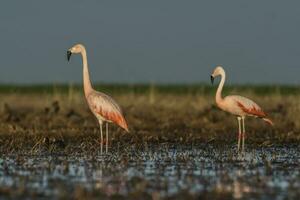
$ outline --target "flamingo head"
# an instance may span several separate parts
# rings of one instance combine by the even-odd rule
[[[221,75],[225,74],[225,73],[224,69],[220,66],[217,66],[214,70],[212,74],[211,75],[211,81],[212,85],[214,82],[214,78]]]
[[[67,57],[68,61],[69,61],[72,54],[75,53],[75,54],[80,53],[83,51],[84,47],[82,44],[77,44],[75,45],[68,50],[67,53]]]

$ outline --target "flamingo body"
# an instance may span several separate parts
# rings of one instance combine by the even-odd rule
[[[117,124],[118,125],[122,128],[128,132],[128,126],[124,117],[122,113],[122,111],[118,104],[110,97],[107,95],[103,93],[95,91],[93,91],[89,94],[87,94],[86,98],[90,109],[98,119],[98,120]]]
[[[255,116],[260,117],[265,116],[264,112],[261,109],[256,103],[249,99],[241,96],[236,95],[232,95],[230,96],[226,96],[223,101],[217,103],[218,106],[223,110],[238,116]]]
[[[217,66],[219,67],[216,67],[212,75],[211,76],[212,84],[214,79],[217,76],[221,76],[221,80],[216,93],[216,102],[218,107],[223,110],[237,116],[239,128],[239,135],[238,148],[239,150],[240,142],[240,138],[242,134],[243,140],[243,145],[242,147],[244,150],[245,125],[244,122],[245,117],[248,116],[259,118],[263,119],[266,122],[271,125],[273,125],[273,123],[268,117],[267,119],[267,114],[262,110],[260,106],[250,99],[247,98],[242,96],[237,95],[233,95],[227,96],[223,98],[221,94],[225,81],[225,79],[226,75],[224,70],[221,66]],[[242,132],[241,128],[242,130],[243,128],[243,134]],[[241,121],[242,119],[242,123],[241,125]]]

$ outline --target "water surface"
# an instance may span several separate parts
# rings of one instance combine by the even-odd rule
[[[300,178],[299,172],[300,168],[299,162],[300,158],[299,147],[293,147],[289,148],[281,147],[264,148],[252,149],[248,148],[244,155],[236,155],[236,148],[218,147],[209,145],[189,146],[179,146],[167,144],[163,144],[139,149],[131,146],[121,150],[112,148],[107,155],[102,155],[97,151],[88,156],[84,153],[75,153],[71,155],[42,153],[35,155],[1,155],[0,160],[0,196],[26,197],[53,198],[81,195],[89,195],[93,197],[120,197],[157,198],[168,197],[181,199],[185,197],[252,199],[278,199],[295,198],[299,196]]]

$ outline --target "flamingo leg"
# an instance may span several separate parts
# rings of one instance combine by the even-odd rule
[[[240,149],[241,135],[242,134],[241,127],[241,117],[236,118],[238,119],[238,125],[239,129],[238,138],[238,153]]]
[[[106,124],[106,153],[108,153],[108,121]]]
[[[245,138],[245,124],[244,119],[245,119],[243,116],[242,121],[242,126],[243,130],[242,139],[242,151],[244,152]]]
[[[101,155],[103,152],[103,137],[102,126],[102,122],[99,122],[100,127],[101,141],[101,148],[100,146],[101,150]]]

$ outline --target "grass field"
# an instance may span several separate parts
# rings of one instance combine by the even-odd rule
[[[24,162],[28,164],[28,159],[33,159],[33,163],[39,163],[40,156],[49,163],[48,155],[62,166],[66,159],[69,167],[72,162],[77,168],[88,160],[89,164],[98,166],[88,170],[99,169],[99,165],[104,165],[100,172],[107,178],[110,170],[116,170],[120,161],[128,174],[132,167],[132,163],[136,163],[134,170],[147,167],[149,160],[159,162],[158,158],[150,158],[156,153],[159,157],[163,151],[167,155],[176,148],[180,154],[177,158],[165,156],[162,160],[162,165],[178,168],[178,162],[180,170],[189,169],[193,160],[198,158],[205,168],[208,163],[202,160],[201,156],[205,155],[211,158],[216,166],[225,164],[230,175],[232,166],[241,162],[234,156],[237,139],[237,125],[236,118],[218,109],[215,105],[214,96],[216,86],[204,85],[108,85],[96,86],[95,88],[111,95],[121,106],[129,125],[130,133],[126,133],[114,125],[110,125],[110,142],[109,146],[110,156],[102,158],[99,154],[99,128],[96,120],[87,107],[83,94],[81,86],[75,85],[68,85],[12,86],[4,85],[0,86],[0,153],[2,157],[0,161],[0,168],[5,171],[5,163],[11,162],[15,168],[7,169],[8,175],[12,180],[16,180],[14,174],[9,176],[19,165],[24,167]],[[248,97],[256,101],[265,111],[274,122],[275,126],[271,127],[262,121],[247,117],[246,124],[246,148],[250,156],[237,170],[249,170],[247,162],[252,163],[251,156],[260,155],[255,158],[264,170],[261,178],[268,176],[268,167],[272,160],[274,148],[280,152],[287,148],[297,148],[300,140],[300,88],[295,86],[227,86],[224,95],[237,94]],[[237,177],[233,174],[228,184],[222,179],[207,183],[210,187],[194,193],[187,189],[179,188],[177,192],[171,193],[167,192],[163,193],[161,189],[151,188],[156,184],[163,184],[161,180],[150,182],[148,178],[138,176],[134,173],[133,179],[126,179],[125,184],[120,180],[113,188],[117,187],[123,183],[129,188],[127,192],[114,192],[121,197],[139,198],[147,193],[147,198],[158,199],[162,197],[180,199],[185,195],[189,195],[194,198],[201,196],[208,199],[223,197],[224,190],[219,190],[221,186],[232,186]],[[19,197],[36,195],[47,198],[47,194],[43,190],[39,193],[32,193],[25,190],[32,187],[27,185],[26,179],[22,186],[6,184],[3,180],[4,172],[0,176],[0,195],[8,196],[15,195]],[[106,185],[101,185],[101,194],[95,192],[95,185],[91,188],[82,186],[87,182],[81,184],[75,181],[68,189],[74,195],[96,197],[103,195],[108,198],[112,197]],[[191,176],[191,180],[200,181],[199,187],[211,178],[204,175],[203,180],[196,176]],[[226,197],[230,198],[236,195],[233,190],[225,190]],[[158,166],[154,164],[150,169],[159,174]],[[242,176],[241,180],[242,186],[247,180],[248,176]],[[248,184],[249,188],[256,188],[256,181]],[[287,180],[300,183],[297,173],[296,178]],[[203,170],[198,162],[194,170]],[[20,189],[20,193],[14,194],[14,188]],[[223,163],[217,155],[227,159]],[[282,170],[279,163],[274,169]],[[121,171],[112,178],[123,175]],[[50,172],[51,176],[56,170],[51,168]],[[215,169],[211,173],[222,173]],[[67,194],[58,192],[62,197]],[[203,155],[198,155],[199,151],[203,151]],[[165,180],[167,184],[176,184]],[[284,190],[283,197],[288,197]],[[266,153],[259,149],[267,149]],[[227,152],[225,157],[221,151]],[[284,154],[288,159],[289,153]],[[210,151],[215,153],[209,156]],[[189,180],[183,179],[185,183]],[[206,152],[203,148],[208,148]],[[56,188],[61,186],[51,186]]]
[[[111,126],[111,136],[112,142],[126,143],[161,142],[189,143],[206,142],[236,142],[237,126],[235,117],[216,108],[214,100],[214,93],[216,88],[204,85],[178,86],[164,86],[144,85],[136,86],[106,85],[96,88],[113,96],[122,107],[130,128],[130,133],[126,134],[115,126]],[[18,145],[27,144],[29,148],[45,136],[74,138],[76,142],[84,142],[87,138],[96,139],[99,131],[98,124],[88,109],[80,86],[45,86],[25,87],[1,86],[0,92],[1,117],[2,121],[0,134],[7,137],[18,134],[22,137],[34,136],[32,140],[20,143]],[[298,87],[276,86],[231,86],[223,94],[238,94],[246,96],[256,101],[275,123],[275,127],[270,127],[261,121],[256,119],[248,118],[246,122],[248,144],[263,145],[268,144],[295,143],[299,141],[300,131],[300,95]],[[25,147],[20,147],[23,152]]]

